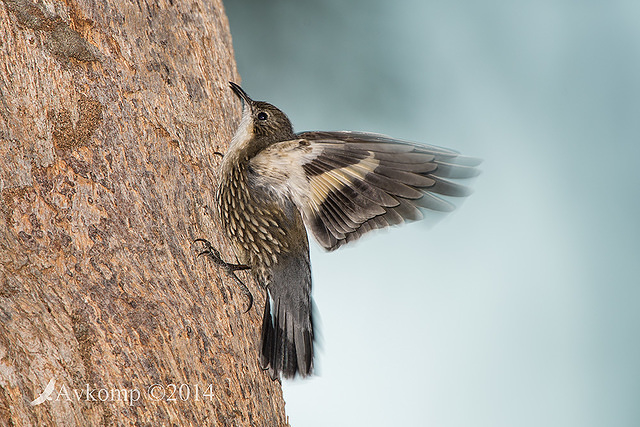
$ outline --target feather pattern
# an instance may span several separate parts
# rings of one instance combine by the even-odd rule
[[[452,180],[472,178],[478,174],[479,159],[461,156],[454,151],[439,147],[415,144],[390,138],[383,135],[358,132],[305,132],[296,135],[295,140],[276,143],[256,155],[250,162],[252,169],[272,186],[277,186],[288,194],[302,214],[305,224],[322,247],[333,250],[358,238],[369,231],[423,218],[422,209],[450,212],[455,206],[440,196],[462,197],[471,194],[468,188]]]

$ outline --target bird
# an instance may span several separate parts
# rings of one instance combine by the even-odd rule
[[[463,156],[454,150],[395,139],[381,134],[350,131],[311,131],[295,133],[287,115],[272,104],[253,100],[237,83],[229,82],[231,89],[243,103],[240,122],[227,150],[222,159],[215,199],[216,216],[237,257],[238,263],[223,262],[219,252],[205,239],[195,239],[205,243],[204,252],[237,281],[249,298],[249,310],[254,302],[249,290],[234,272],[247,269],[266,292],[260,344],[260,367],[275,379],[312,376],[314,364],[314,329],[311,270],[308,234],[312,235],[323,249],[332,251],[359,238],[370,231],[422,219],[426,211],[450,212],[455,207],[446,196],[467,197],[472,191],[454,180],[476,177],[481,159]]]

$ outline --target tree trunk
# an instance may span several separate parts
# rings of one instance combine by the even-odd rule
[[[196,257],[202,245],[192,243],[195,238],[207,238],[230,259],[228,247],[221,237],[211,209],[220,158],[212,153],[225,150],[241,111],[227,84],[237,78],[228,23],[220,0],[128,0],[2,0],[0,8],[0,425],[186,425],[242,425],[274,426],[287,424],[280,384],[272,381],[258,368],[259,308],[264,302],[263,292],[243,273],[239,273],[257,298],[254,308],[244,315],[247,299],[234,283],[204,257]]]

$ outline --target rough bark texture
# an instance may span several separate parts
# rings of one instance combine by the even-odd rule
[[[194,238],[205,237],[229,255],[211,211],[219,159],[213,152],[224,151],[240,114],[240,105],[228,88],[228,80],[238,80],[228,26],[220,0],[61,0],[0,0],[0,425],[178,425],[243,425],[274,426],[287,424],[280,385],[268,379],[257,364],[260,316],[255,309],[244,315],[247,301],[235,284],[198,253]],[[52,399],[35,406],[30,405],[54,378]],[[249,280],[258,308],[264,303],[262,292]]]

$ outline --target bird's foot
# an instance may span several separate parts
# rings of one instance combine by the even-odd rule
[[[249,302],[248,307],[245,311],[245,313],[249,311],[253,304],[253,297],[247,286],[239,279],[235,273],[235,271],[247,270],[251,268],[243,264],[236,264],[228,263],[222,260],[220,252],[215,248],[211,244],[208,240],[199,238],[194,240],[194,242],[202,242],[205,247],[203,251],[198,254],[197,256],[206,255],[217,265],[223,268],[223,269],[229,276],[233,278],[240,287],[243,292],[248,298]]]

